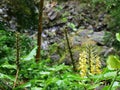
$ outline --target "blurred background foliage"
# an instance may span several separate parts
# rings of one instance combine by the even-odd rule
[[[16,24],[17,27],[15,28],[19,31],[22,31],[22,29],[32,29],[32,30],[36,28],[37,28],[38,18],[38,14],[37,9],[38,9],[36,5],[35,4],[34,0],[15,0],[17,1],[11,0],[2,0],[1,2],[1,6],[6,9],[7,7],[6,14],[7,15],[9,16],[6,16],[5,20],[10,22],[11,20],[11,24],[13,21],[15,25]]]
[[[107,13],[111,16],[109,17],[107,23],[108,21],[108,26],[109,30],[107,30],[111,32],[108,33],[106,31],[105,41],[108,46],[112,46],[116,48],[117,50],[120,49],[120,47],[119,49],[120,44],[115,38],[115,34],[118,32],[120,32],[120,11],[119,13],[120,7],[120,1],[118,0],[92,0],[92,2],[96,5],[100,3],[104,4],[103,5],[103,7],[102,5],[103,9],[107,11]]]

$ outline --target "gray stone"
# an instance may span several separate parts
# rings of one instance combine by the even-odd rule
[[[3,14],[3,10],[1,8],[0,10],[0,14]]]
[[[90,37],[92,40],[102,45],[104,45],[104,38],[105,32],[103,31],[99,31],[101,32],[94,32]]]
[[[78,33],[80,34],[77,34],[81,37],[88,37],[88,36],[93,34],[93,30],[84,30]]]
[[[57,12],[53,11],[52,11],[48,13],[48,18],[51,20],[57,19],[56,18],[58,14]]]
[[[50,55],[52,56],[50,57],[53,62],[58,62],[60,60],[60,56],[57,54],[52,54],[54,55]]]

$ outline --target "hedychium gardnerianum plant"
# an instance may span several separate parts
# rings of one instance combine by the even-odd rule
[[[19,74],[20,66],[20,33],[16,32],[16,71],[15,80],[13,86],[13,90],[15,88],[17,83]]]
[[[88,41],[82,44],[82,46],[83,50],[81,51],[79,55],[79,58],[78,63],[79,61],[78,69],[80,72],[81,77],[84,77],[90,75],[100,74],[101,72],[101,63],[100,58],[97,51],[97,48],[94,41],[90,40],[88,40]]]

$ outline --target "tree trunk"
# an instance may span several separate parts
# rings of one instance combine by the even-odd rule
[[[37,41],[37,45],[38,49],[37,47],[36,58],[36,62],[38,62],[39,61],[41,57],[40,53],[41,49],[41,41],[42,27],[42,16],[43,10],[44,0],[40,0],[39,13],[39,19],[38,30]]]

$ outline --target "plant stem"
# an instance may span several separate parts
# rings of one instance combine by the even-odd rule
[[[19,73],[19,69],[17,69],[16,75],[14,83],[13,88],[14,89],[17,83]]]
[[[16,33],[16,62],[17,70],[14,83],[13,85],[13,89],[14,89],[17,83],[19,72],[19,66],[20,56],[20,52],[19,39],[19,33]]]
[[[109,90],[112,90],[112,87],[118,75],[120,70],[118,68],[115,76],[112,81],[111,86],[110,84]]]
[[[73,70],[76,71],[75,62],[73,58],[73,57],[70,45],[67,32],[67,28],[65,28],[64,31],[65,31],[65,35],[67,43],[68,49],[70,54],[71,62],[72,60]]]

